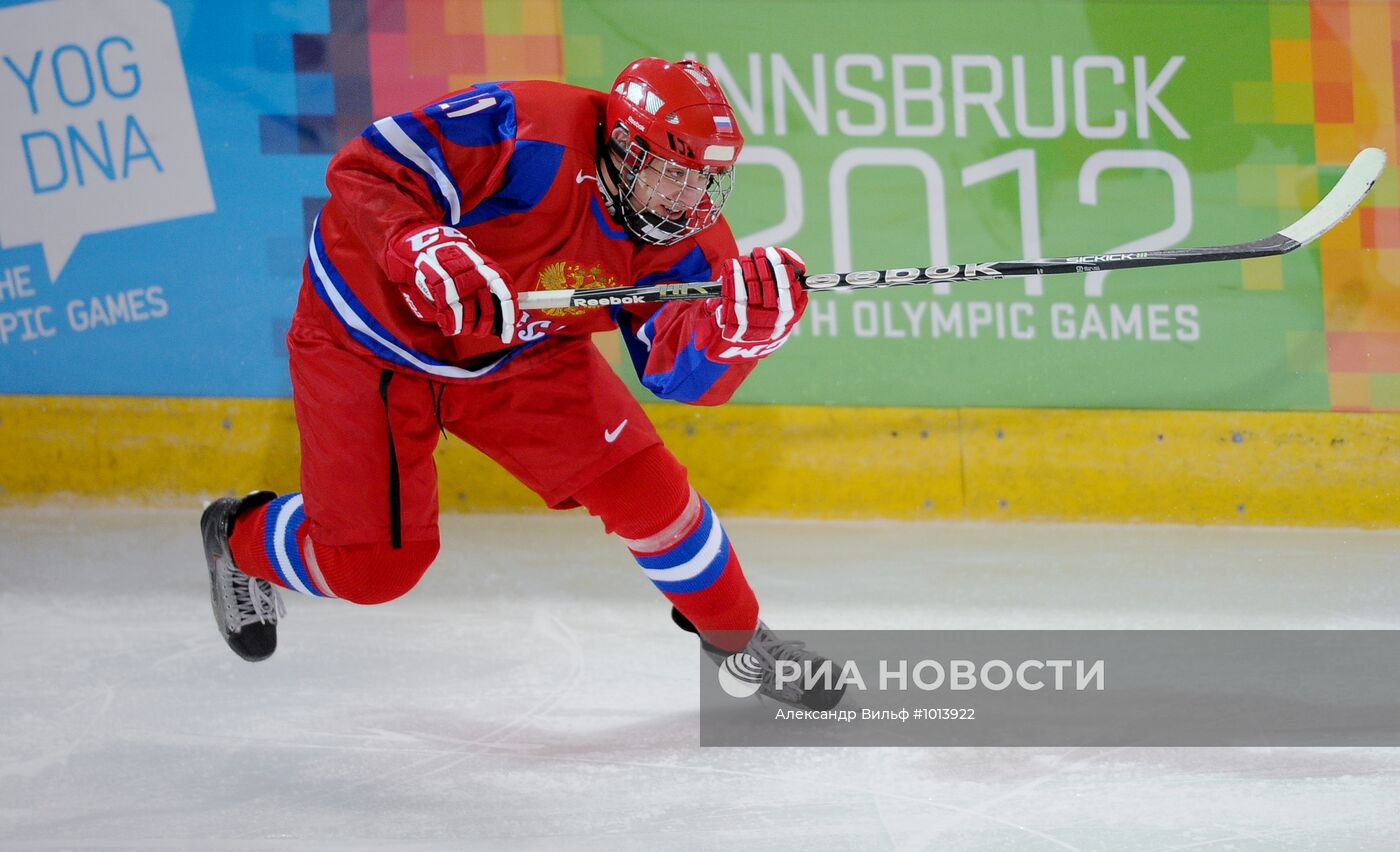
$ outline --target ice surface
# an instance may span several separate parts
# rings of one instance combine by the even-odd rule
[[[234,657],[214,632],[197,532],[198,509],[48,508],[0,511],[0,849],[725,849],[1152,850],[1395,849],[1400,835],[1400,749],[702,749],[697,746],[698,668],[693,640],[670,625],[665,604],[621,548],[584,515],[443,517],[444,554],[414,593],[373,609],[292,596],[274,659],[253,665]],[[1400,533],[1159,527],[728,521],[727,526],[775,628],[1400,628]]]

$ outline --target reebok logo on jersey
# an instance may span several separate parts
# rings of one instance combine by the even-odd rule
[[[607,443],[614,443],[628,424],[629,419],[625,419],[612,430],[605,430],[604,434],[604,438]]]

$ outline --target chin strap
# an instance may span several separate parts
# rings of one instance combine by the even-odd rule
[[[618,227],[627,228],[621,212],[622,200],[620,196],[620,188],[622,184],[621,174],[610,153],[615,150],[607,136],[604,126],[600,124],[597,129],[597,166],[600,178],[600,187],[609,216]]]
[[[598,129],[598,158],[599,184],[610,219],[619,227],[625,229],[634,239],[655,245],[670,245],[680,239],[675,232],[668,231],[665,222],[658,217],[650,216],[645,213],[630,211],[622,196],[623,176],[610,153],[614,152],[624,156],[604,133],[604,128],[600,125]]]

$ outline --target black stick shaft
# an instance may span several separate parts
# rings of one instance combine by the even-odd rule
[[[1297,248],[1300,243],[1280,233],[1257,241],[1236,245],[1051,258],[808,275],[802,282],[807,291],[840,291],[1044,275],[1067,274],[1242,259],[1282,254]],[[624,305],[710,298],[720,295],[720,282],[694,282],[655,285],[646,287],[617,287],[570,291],[539,291],[522,294],[521,308]]]
[[[1079,273],[1223,261],[1282,255],[1316,239],[1347,217],[1362,201],[1381,173],[1386,157],[1381,149],[1369,148],[1359,153],[1331,191],[1299,220],[1281,231],[1251,242],[1239,244],[1051,258],[808,275],[801,284],[807,291],[848,291],[871,288]],[[598,307],[710,298],[721,294],[720,282],[658,284],[645,287],[617,287],[586,290],[531,291],[518,295],[520,308]]]

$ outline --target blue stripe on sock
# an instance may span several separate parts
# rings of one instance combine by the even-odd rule
[[[278,519],[284,507],[299,492],[293,492],[278,497],[269,503],[264,518],[264,531],[263,540],[264,552],[267,559],[277,573],[282,585],[290,589],[295,589],[295,584],[289,581],[277,556],[275,536]]]
[[[306,521],[304,504],[298,506],[291,516],[287,525],[284,540],[284,548],[297,576],[311,593],[316,596],[325,597],[325,595],[312,580],[298,545],[298,534],[301,527]]]
[[[689,579],[677,582],[653,581],[654,585],[664,593],[688,593],[702,591],[708,588],[716,582],[722,574],[730,558],[731,547],[726,535],[723,540],[721,548],[714,560],[700,573]]]

